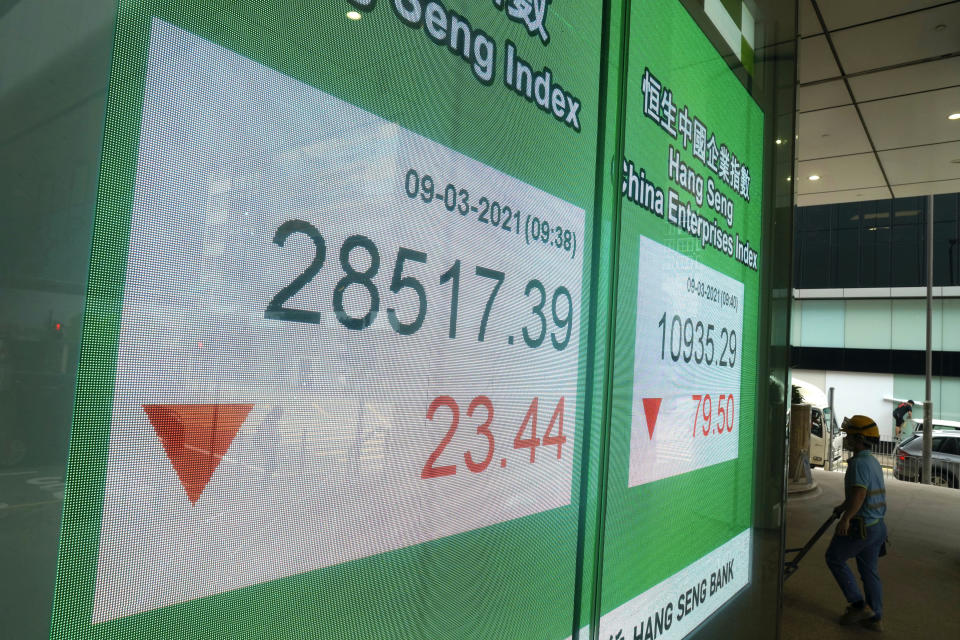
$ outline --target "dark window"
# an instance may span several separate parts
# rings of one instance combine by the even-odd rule
[[[893,213],[893,227],[892,286],[926,286],[925,267],[925,246],[926,198],[916,197],[914,198],[903,198],[894,200]]]
[[[935,195],[934,205],[934,286],[947,286],[960,285],[960,238],[960,212],[958,212],[958,202],[960,194]]]
[[[831,206],[815,206],[803,208],[798,216],[796,250],[798,258],[797,286],[804,288],[825,288],[833,286],[830,277],[829,253],[831,237],[830,228]]]
[[[927,196],[887,200],[814,206],[797,208],[794,267],[794,286],[798,288],[917,287],[926,286],[926,246]],[[960,193],[934,196],[934,286],[960,285]]]
[[[819,437],[823,437],[823,417],[821,412],[814,408],[812,411],[812,420],[811,431],[812,435]]]
[[[860,211],[861,266],[859,286],[864,287],[885,287],[891,285],[891,228],[890,201],[874,201],[860,204],[858,207]]]
[[[942,445],[937,451],[941,453],[953,455],[960,455],[960,438],[942,438]]]
[[[861,272],[860,257],[860,228],[861,216],[860,211],[845,205],[837,205],[835,209],[834,216],[836,232],[834,237],[836,241],[831,249],[831,253],[834,257],[835,273],[834,287],[844,287],[851,288],[858,287]]]

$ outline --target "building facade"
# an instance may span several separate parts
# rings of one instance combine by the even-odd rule
[[[885,440],[894,439],[892,409],[907,398],[917,401],[914,418],[923,417],[922,403],[925,399],[926,333],[926,227],[929,215],[927,198],[916,197],[797,208],[794,261],[794,300],[791,323],[794,375],[824,388],[835,387],[838,417],[859,413],[876,416]],[[933,300],[932,342],[933,356],[933,418],[960,421],[960,219],[957,194],[934,195]]]

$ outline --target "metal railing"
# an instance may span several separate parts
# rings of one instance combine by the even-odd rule
[[[896,450],[897,443],[890,441],[882,441],[871,451],[882,467],[884,476],[908,482],[922,482],[922,457]],[[940,457],[934,452],[931,461],[931,484],[939,486],[954,488],[960,488],[960,463]],[[832,470],[836,472],[845,473],[850,452],[845,451],[842,459],[838,464],[834,464]]]

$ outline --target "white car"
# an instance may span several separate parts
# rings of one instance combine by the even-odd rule
[[[934,432],[941,430],[955,430],[960,431],[960,421],[954,421],[936,418],[932,418],[932,425]],[[914,433],[922,433],[924,420],[921,418],[912,418],[906,422],[911,430],[908,432],[905,428],[902,436],[902,440],[906,440],[908,436]]]

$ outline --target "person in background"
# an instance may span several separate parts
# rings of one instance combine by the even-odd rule
[[[892,414],[895,419],[896,430],[895,432],[896,440],[900,442],[902,427],[905,421],[912,418],[912,410],[915,403],[912,399],[900,404],[894,409]]]
[[[881,466],[871,453],[870,448],[879,443],[880,435],[876,423],[867,416],[856,415],[844,420],[841,428],[845,433],[843,446],[854,454],[849,460],[845,478],[845,501],[834,509],[834,514],[840,517],[834,536],[825,554],[826,562],[848,602],[847,610],[837,621],[843,625],[860,623],[864,628],[882,632],[882,587],[878,571],[878,558],[885,553],[887,533],[884,517],[886,509],[885,488]],[[851,558],[855,558],[865,592],[865,598],[847,562]]]

